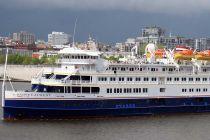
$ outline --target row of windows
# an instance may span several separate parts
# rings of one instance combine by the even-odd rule
[[[157,68],[153,68],[143,67],[144,68],[140,67],[110,67],[106,70],[118,71],[116,70],[123,71],[141,71],[145,70],[154,72],[157,71],[161,71],[161,69]],[[178,71],[178,69],[174,68],[162,68],[162,69],[163,72],[168,71],[169,72]],[[207,69],[205,68],[201,69],[204,71],[202,72],[207,72]],[[180,68],[179,70],[182,71],[187,69]],[[190,69],[186,71],[190,71],[193,69]]]
[[[174,81],[187,81],[187,79],[188,79],[188,81],[197,81],[198,82],[198,81],[201,81],[201,80],[206,82],[208,80],[207,78],[199,78],[198,76],[197,78],[192,78],[192,77],[186,78],[186,77],[182,77],[183,78],[175,77],[175,78],[173,78],[174,79]],[[172,78],[171,77],[167,77],[167,81],[172,81]],[[209,80],[210,80],[210,79]]]
[[[139,77],[134,78],[132,77],[126,77],[128,78],[122,77],[118,77],[119,82],[120,81],[135,81],[133,80],[137,81],[141,81],[141,80],[145,81],[149,81],[149,78],[147,77],[141,77],[143,78]],[[98,77],[98,81],[107,81],[107,77]],[[116,81],[118,79],[116,77],[110,77],[110,81]],[[152,77],[151,80],[152,81],[157,81],[157,78],[156,77]]]
[[[77,55],[79,56],[75,55],[77,56],[63,56],[63,58],[68,59],[97,59],[99,57],[97,56],[81,56]]]
[[[207,82],[208,80],[209,79],[205,77],[203,78],[198,78],[200,77],[194,78],[190,77],[188,78],[184,77],[180,78],[181,77],[177,77],[171,78],[173,77],[167,77],[166,80],[170,82],[174,80],[174,81],[178,82],[179,81],[188,81],[186,80],[191,81],[201,82],[199,81]],[[151,80],[152,81],[157,81],[157,78],[155,77],[147,78],[149,77],[135,77],[137,78],[131,77],[118,77],[118,81],[142,81],[140,80],[145,81],[149,81],[150,78]],[[98,81],[106,81],[109,79],[106,77],[100,77],[99,76]],[[110,81],[117,81],[117,78],[115,77],[110,77]],[[209,80],[210,82],[210,77]]]
[[[147,93],[148,92],[148,88],[108,88],[107,91],[107,93]]]
[[[195,88],[197,89],[191,88],[188,89],[188,91],[185,87],[183,90],[182,88],[182,92],[199,92],[204,91],[202,92],[207,92],[209,90],[207,88],[203,88],[203,90],[200,88]]]

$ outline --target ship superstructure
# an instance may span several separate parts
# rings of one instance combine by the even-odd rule
[[[32,90],[27,92],[19,91],[6,91],[3,107],[4,111],[4,118],[66,118],[74,116],[98,116],[133,115],[184,112],[205,112],[210,111],[210,64],[207,58],[201,58],[201,54],[206,56],[205,53],[197,53],[189,49],[180,50],[180,47],[176,49],[180,51],[173,50],[157,49],[155,44],[148,44],[146,48],[146,53],[144,58],[133,57],[134,55],[128,59],[122,59],[125,61],[110,62],[102,58],[102,54],[95,50],[82,50],[75,47],[69,47],[65,48],[59,52],[60,59],[58,61],[59,67],[44,69],[35,77],[31,80],[32,86]]]

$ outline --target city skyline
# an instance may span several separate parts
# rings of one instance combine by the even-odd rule
[[[124,41],[127,38],[140,36],[141,28],[147,26],[156,25],[166,29],[168,35],[170,32],[174,35],[180,35],[188,37],[210,37],[210,25],[208,24],[210,21],[209,16],[210,10],[208,10],[210,4],[208,0],[203,0],[198,2],[186,1],[184,5],[181,1],[173,1],[168,4],[160,4],[165,2],[165,0],[157,0],[153,3],[149,2],[130,0],[126,5],[124,0],[120,5],[119,0],[115,0],[112,2],[98,1],[94,0],[86,1],[77,1],[73,0],[69,1],[61,0],[59,5],[56,7],[57,2],[55,1],[50,3],[46,0],[42,1],[27,1],[22,0],[18,1],[19,5],[15,0],[9,0],[9,2],[0,1],[0,16],[2,17],[0,29],[0,35],[7,36],[13,32],[28,31],[36,34],[37,39],[42,39],[47,40],[47,35],[53,31],[65,32],[72,35],[74,26],[75,19],[78,18],[78,23],[75,38],[78,41],[82,41],[87,40],[88,36],[90,35],[98,41],[112,43]],[[86,4],[87,7],[81,6]],[[7,4],[9,3],[14,3],[11,5]],[[98,8],[101,5],[105,6]],[[147,7],[148,9],[142,8]]]

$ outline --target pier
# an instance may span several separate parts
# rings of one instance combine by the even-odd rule
[[[25,82],[30,82],[32,77],[34,77],[37,73],[41,71],[43,67],[47,67],[45,66],[29,65],[8,65],[7,68],[7,75],[12,81]],[[4,68],[4,65],[0,65],[0,81],[2,80]]]

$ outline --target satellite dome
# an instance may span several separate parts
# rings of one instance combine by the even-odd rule
[[[156,44],[152,43],[149,43],[145,48],[145,53],[149,52],[150,53],[154,53],[157,47]]]

